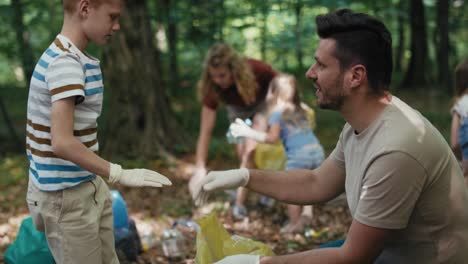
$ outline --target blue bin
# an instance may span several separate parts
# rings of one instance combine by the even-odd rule
[[[111,190],[110,193],[111,193],[112,203],[113,216],[114,230],[124,229],[128,229],[129,227],[128,213],[126,205],[119,191],[115,190]]]

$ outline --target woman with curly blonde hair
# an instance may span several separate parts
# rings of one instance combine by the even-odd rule
[[[245,119],[250,118],[253,122],[252,127],[261,130],[266,129],[266,119],[262,115],[265,105],[265,99],[270,81],[278,74],[272,67],[260,61],[242,57],[232,47],[224,43],[216,43],[208,50],[203,66],[203,71],[198,86],[198,95],[203,104],[201,114],[201,123],[196,152],[196,168],[189,185],[190,189],[197,182],[206,175],[206,162],[208,150],[213,128],[215,124],[217,108],[220,103],[226,105],[229,121],[233,122],[236,118]],[[236,151],[239,158],[241,168],[253,168],[253,153],[257,143],[250,138],[236,144]],[[232,210],[235,218],[244,218],[247,213],[244,203],[247,193],[244,188],[240,188],[237,193],[236,203]]]

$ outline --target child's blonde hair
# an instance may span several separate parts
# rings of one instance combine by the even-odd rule
[[[197,86],[198,86],[198,95],[201,100],[210,90],[217,91],[217,86],[212,80],[209,74],[209,67],[215,68],[226,67],[231,73],[238,91],[243,100],[247,104],[251,104],[255,102],[257,93],[258,85],[253,72],[250,66],[243,57],[238,54],[232,47],[224,43],[215,43],[209,50],[204,61],[202,74]]]
[[[276,76],[270,83],[269,88],[270,93],[275,96],[276,100],[279,99],[283,101],[291,103],[293,107],[285,110],[282,115],[282,118],[287,122],[291,122],[295,127],[308,125],[306,126],[310,128],[315,127],[315,121],[309,119],[309,111],[313,111],[304,103],[301,100],[300,92],[297,83],[296,79],[293,75],[282,73]],[[273,111],[274,106],[271,106],[269,111]]]

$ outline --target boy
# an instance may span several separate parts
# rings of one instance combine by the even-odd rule
[[[97,121],[101,111],[103,94],[103,80],[98,60],[84,53],[89,41],[103,46],[120,27],[118,20],[123,6],[123,0],[63,0],[64,12],[64,22],[61,32],[41,57],[35,68],[30,85],[27,114],[27,154],[30,161],[27,201],[36,228],[45,234],[56,263],[119,263],[115,252],[113,230],[112,203],[107,185],[99,175],[109,176],[110,183],[119,182],[124,185],[139,187],[147,186],[158,187],[172,184],[166,177],[156,172],[144,169],[123,170],[120,165],[111,163],[98,156]]]

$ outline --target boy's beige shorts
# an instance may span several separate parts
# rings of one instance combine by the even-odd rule
[[[49,192],[41,191],[29,180],[27,199],[28,206],[36,229],[45,233],[49,247],[57,263],[72,264],[119,263],[115,250],[114,241],[112,206],[109,189],[103,179],[98,176],[91,181],[82,183],[77,186],[59,191]]]

